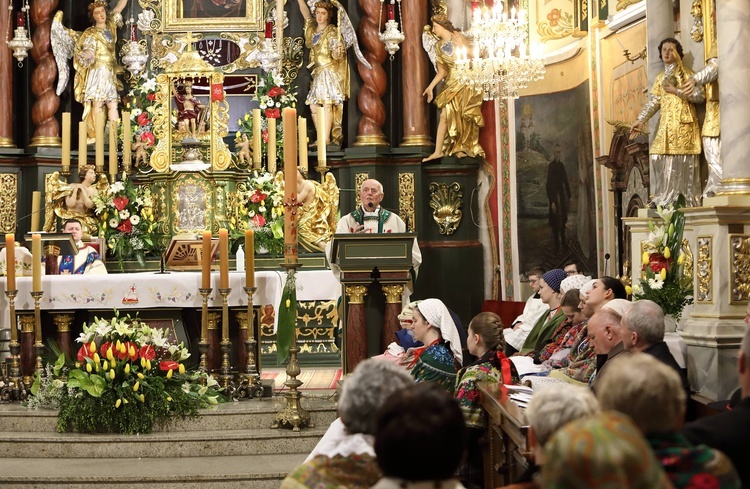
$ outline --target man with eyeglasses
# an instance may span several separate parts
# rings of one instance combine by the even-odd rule
[[[566,262],[563,266],[563,270],[565,271],[568,276],[579,274],[583,275],[584,273],[583,266],[579,262],[572,260]]]

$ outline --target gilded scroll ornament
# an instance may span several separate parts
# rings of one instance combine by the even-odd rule
[[[554,8],[546,15],[548,22],[542,22],[537,24],[537,31],[540,36],[540,41],[545,42],[564,38],[572,35],[574,31],[573,21],[573,17],[571,13],[562,11],[558,8]]]
[[[698,285],[697,289],[696,300],[700,302],[712,302],[712,237],[700,237],[697,239],[698,249],[697,272],[697,281]]]
[[[684,261],[682,266],[683,270],[683,277],[692,280],[694,275],[694,257],[689,243],[687,239],[682,239],[682,245],[681,250]]]
[[[399,206],[398,215],[406,222],[407,231],[416,232],[415,207],[415,174],[410,172],[408,173],[400,173],[398,177]]]
[[[364,298],[367,293],[367,287],[360,285],[347,285],[346,288],[346,294],[349,298],[349,304],[364,304]]]
[[[355,185],[356,199],[356,203],[355,207],[360,207],[362,204],[359,194],[359,190],[363,182],[369,179],[369,173],[366,172],[362,173],[355,173]]]
[[[282,61],[282,76],[286,85],[290,86],[296,79],[303,64],[304,40],[302,37],[284,37],[284,49]]]
[[[16,227],[16,220],[18,196],[18,175],[14,173],[2,173],[0,176],[0,230],[4,233],[15,233]]]
[[[386,298],[386,303],[392,304],[395,303],[401,303],[404,289],[404,285],[382,285],[382,290]]]
[[[456,182],[449,184],[432,182],[429,186],[430,198],[430,206],[433,210],[433,218],[438,226],[440,234],[447,235],[453,234],[461,222],[462,216],[462,193],[460,184]]]
[[[750,237],[743,235],[730,235],[732,263],[731,280],[732,293],[731,298],[732,303],[745,303],[750,295]]]
[[[615,8],[617,12],[621,11],[625,9],[631,5],[638,3],[639,3],[643,0],[618,0]]]

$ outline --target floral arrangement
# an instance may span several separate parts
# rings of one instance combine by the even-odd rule
[[[681,194],[675,204],[667,208],[657,207],[657,214],[661,222],[649,221],[650,234],[642,258],[642,270],[644,279],[634,286],[633,290],[635,299],[650,299],[661,306],[665,315],[672,316],[678,324],[683,308],[692,302],[692,280],[688,277],[684,277],[682,271],[684,256],[681,251],[685,216],[679,209],[685,207],[685,199]]]
[[[170,342],[163,330],[152,328],[137,318],[128,316],[123,318],[115,311],[115,316],[110,320],[95,318],[91,325],[84,325],[82,332],[76,341],[82,344],[74,364],[67,362],[64,354],[59,357],[53,367],[47,366],[48,375],[42,379],[36,379],[32,392],[35,396],[30,403],[33,407],[58,407],[59,411],[57,427],[60,432],[75,430],[81,432],[115,432],[127,434],[148,433],[152,431],[155,422],[164,424],[177,417],[197,416],[199,408],[207,407],[224,400],[216,389],[217,382],[209,375],[186,371],[184,362],[191,356],[183,345]]]
[[[271,71],[263,78],[259,79],[255,95],[261,111],[261,134],[262,154],[268,154],[268,119],[279,119],[283,108],[296,106],[297,91],[292,85],[285,90],[283,76],[278,75]],[[242,118],[238,119],[238,133],[235,139],[240,140],[243,132],[252,142],[253,126],[252,113],[246,113]],[[277,163],[283,162],[283,124],[277,121],[276,130]]]
[[[150,190],[146,187],[135,187],[128,177],[123,173],[123,180],[110,185],[106,194],[97,194],[92,199],[95,205],[95,212],[100,221],[100,236],[105,238],[109,250],[117,257],[119,266],[123,269],[123,260],[127,258],[135,258],[141,265],[145,267],[145,254],[151,251],[154,246],[152,233],[155,223]]]
[[[128,98],[127,109],[130,110],[130,118],[132,141],[127,142],[128,144],[137,143],[143,143],[150,154],[151,148],[156,144],[156,140],[153,130],[153,115],[157,105],[156,100],[156,92],[157,84],[155,78],[144,75],[136,83],[128,93]]]
[[[237,239],[243,236],[245,229],[252,229],[255,233],[255,252],[261,252],[265,251],[274,254],[280,254],[283,250],[283,200],[284,196],[274,180],[274,176],[267,172],[260,173],[256,171],[248,179],[246,183],[238,186],[236,194],[237,201],[236,203],[237,215],[230,218],[229,226],[233,239]]]

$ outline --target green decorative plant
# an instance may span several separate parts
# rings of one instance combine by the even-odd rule
[[[260,173],[255,171],[246,181],[239,185],[234,196],[236,203],[235,216],[230,218],[228,226],[234,240],[242,237],[245,230],[249,228],[254,230],[255,234],[254,242],[255,246],[255,252],[265,251],[272,254],[281,254],[283,250],[283,232],[284,222],[283,193],[277,184],[273,175],[267,172]]]

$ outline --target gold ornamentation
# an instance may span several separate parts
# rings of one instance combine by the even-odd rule
[[[621,11],[625,9],[631,5],[642,2],[640,1],[642,0],[618,0],[615,8],[617,12]]]
[[[697,271],[697,276],[698,290],[696,296],[697,302],[712,302],[713,298],[712,293],[712,237],[697,237],[698,250]]]
[[[138,0],[143,10],[151,10],[154,15],[149,26],[152,32],[178,32],[191,30],[197,32],[242,31],[261,31],[263,27],[263,0],[246,0],[246,9],[244,17],[184,17],[183,2],[174,0]]]
[[[693,24],[690,30],[691,38],[696,42],[702,42],[704,36],[703,15],[702,0],[693,0],[690,11],[690,13],[693,18]]]
[[[349,304],[363,304],[365,295],[367,295],[367,287],[360,285],[346,285],[346,294],[349,299]]]
[[[399,173],[398,178],[399,206],[398,215],[406,222],[407,231],[416,232],[415,207],[415,175],[412,171],[408,173]]]
[[[15,233],[16,230],[18,194],[18,175],[14,173],[2,173],[0,176],[0,232],[10,234]]]
[[[402,285],[382,285],[382,289],[384,294],[386,298],[386,303],[392,304],[395,303],[401,303],[403,294],[404,286]]]
[[[537,31],[540,36],[540,40],[544,42],[561,39],[573,35],[574,31],[573,20],[573,15],[569,12],[565,12],[560,9],[552,9],[547,15],[548,22],[542,22],[537,24]]]
[[[689,242],[686,238],[683,238],[682,243],[681,251],[684,258],[683,266],[683,277],[692,281],[694,276],[694,266],[693,268],[694,259],[692,251]]]
[[[207,316],[208,322],[207,329],[210,330],[217,330],[219,322],[220,314],[219,312],[209,312]]]
[[[173,234],[196,232],[206,230],[212,230],[212,221],[211,216],[213,211],[211,182],[197,175],[191,174],[180,174],[180,179],[174,185],[172,191],[172,222]]]
[[[452,235],[460,224],[462,217],[462,193],[460,183],[454,182],[450,185],[443,183],[438,183],[434,182],[429,185],[430,197],[430,206],[433,210],[433,218],[438,226],[440,234],[447,235]]]
[[[731,285],[732,288],[731,299],[732,304],[744,304],[750,296],[750,237],[743,235],[730,235],[730,239],[732,258]]]
[[[355,173],[355,192],[356,194],[355,207],[359,208],[362,204],[359,194],[359,190],[363,182],[369,179],[369,173]]]
[[[53,314],[53,321],[57,328],[57,333],[66,333],[70,331],[70,327],[74,319],[73,315],[67,314]]]
[[[432,15],[446,15],[447,17],[448,9],[445,0],[429,0],[432,8]]]
[[[303,64],[304,40],[302,37],[284,37],[284,46],[282,62],[282,74],[284,81],[287,86],[291,86],[291,83],[296,79]]]
[[[17,315],[20,324],[21,332],[24,333],[35,333],[35,317],[29,314]]]

